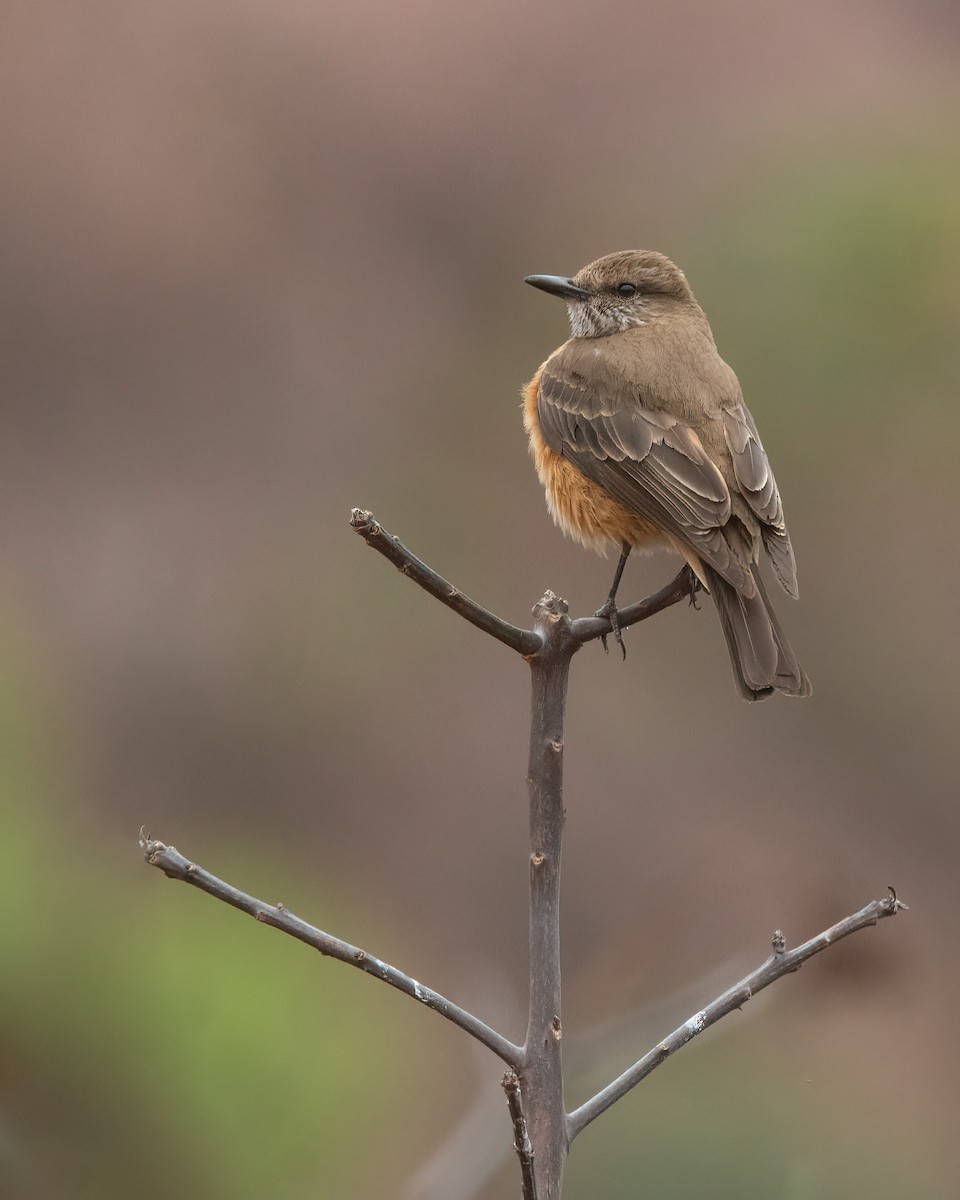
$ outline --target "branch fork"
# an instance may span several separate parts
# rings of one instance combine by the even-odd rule
[[[519,1046],[464,1008],[368,952],[307,923],[279,904],[273,906],[235,888],[141,829],[140,842],[147,862],[173,879],[180,880],[297,939],[321,953],[352,966],[404,993],[468,1033],[503,1061],[508,1068],[501,1081],[506,1096],[521,1173],[523,1200],[560,1200],[564,1164],[570,1144],[588,1125],[683,1046],[756,994],[836,942],[906,908],[893,890],[789,952],[781,930],[773,934],[771,955],[759,967],[696,1012],[603,1089],[571,1112],[565,1110],[563,1089],[560,954],[560,866],[564,816],[562,791],[566,694],[571,658],[583,645],[612,632],[608,617],[570,618],[566,602],[548,590],[534,608],[534,629],[516,627],[481,606],[411,553],[366,510],[353,509],[351,527],[408,578],[473,625],[525,658],[532,675],[531,729],[528,780],[530,803],[530,981],[526,1036]],[[698,581],[686,566],[658,593],[617,611],[618,626],[624,630],[687,598],[694,602]]]

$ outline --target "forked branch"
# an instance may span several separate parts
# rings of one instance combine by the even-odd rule
[[[356,508],[351,511],[350,525],[370,545],[395,565],[399,571],[472,624],[524,656],[530,656],[540,649],[543,641],[538,633],[512,625],[475,602],[414,555],[394,536],[382,527],[371,512]],[[619,610],[618,622],[621,629],[625,629],[658,613],[687,597],[692,601],[699,584],[689,567],[685,565],[671,582],[654,595]],[[581,645],[610,633],[612,626],[606,617],[590,616],[571,621],[571,637]]]
[[[562,782],[566,688],[571,659],[582,645],[612,631],[607,617],[569,618],[566,603],[548,591],[534,610],[536,629],[517,628],[476,603],[410,552],[368,512],[355,508],[350,516],[353,529],[415,583],[466,620],[526,658],[532,673],[531,733],[528,784],[530,792],[530,983],[528,1025],[524,1046],[517,1046],[467,1011],[378,958],[303,921],[280,905],[269,905],[220,880],[167,845],[141,833],[141,845],[150,864],[320,951],[370,974],[434,1010],[495,1053],[510,1068],[503,1078],[522,1175],[524,1200],[560,1200],[564,1164],[569,1144],[583,1129],[680,1048],[732,1010],[833,943],[904,908],[893,891],[887,899],[875,901],[789,953],[781,933],[775,934],[772,957],[689,1019],[609,1085],[569,1115],[564,1112],[561,1051],[560,904],[560,860],[564,811]],[[689,597],[692,603],[699,583],[686,565],[674,579],[657,594],[618,611],[618,624],[625,629]]]

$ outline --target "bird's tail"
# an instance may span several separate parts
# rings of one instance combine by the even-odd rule
[[[715,604],[728,649],[738,689],[747,700],[754,701],[768,698],[775,690],[791,696],[808,697],[812,691],[810,682],[792,650],[768,598],[757,567],[751,568],[757,591],[753,597],[744,597],[706,564],[702,564],[709,590]]]

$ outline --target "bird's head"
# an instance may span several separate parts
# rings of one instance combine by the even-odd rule
[[[682,271],[667,257],[655,251],[633,251],[612,253],[587,265],[572,277],[532,275],[524,280],[531,285],[566,300],[573,337],[602,337],[644,324],[653,317],[680,305],[694,303],[693,294]]]

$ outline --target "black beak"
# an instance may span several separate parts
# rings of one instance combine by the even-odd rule
[[[571,278],[547,275],[532,275],[525,278],[524,282],[544,291],[568,300],[585,300],[592,296],[592,292],[576,285]]]

